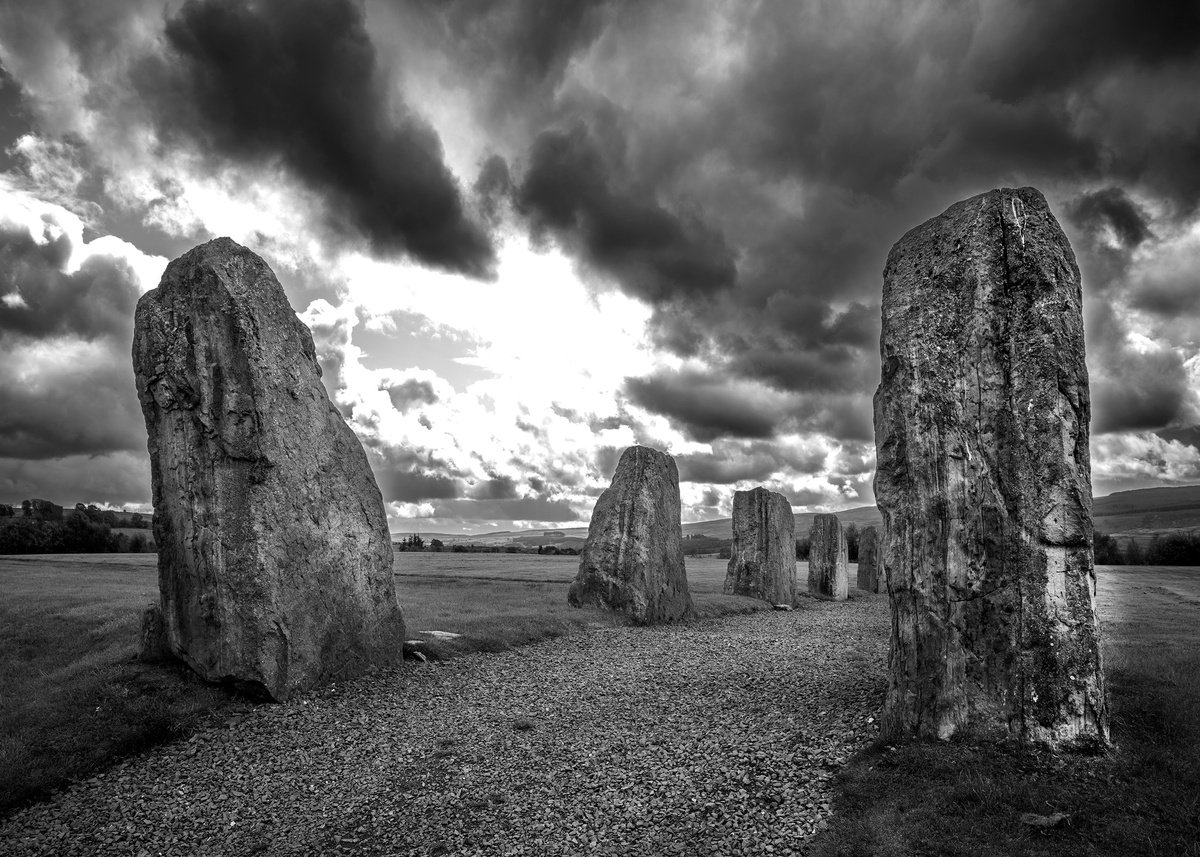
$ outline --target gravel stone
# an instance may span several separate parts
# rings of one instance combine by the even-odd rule
[[[257,707],[193,737],[130,759],[8,819],[0,828],[0,854],[294,855],[307,854],[423,855],[676,855],[803,854],[806,840],[825,826],[833,805],[832,778],[849,757],[874,738],[884,692],[888,619],[885,598],[870,595],[839,603],[806,600],[792,612],[766,612],[664,626],[604,629],[497,654],[474,654],[441,663],[407,663],[275,705]]]

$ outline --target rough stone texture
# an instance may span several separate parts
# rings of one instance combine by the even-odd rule
[[[141,623],[138,658],[143,661],[158,661],[169,659],[172,655],[160,604],[151,604],[143,611]]]
[[[835,600],[845,600],[848,596],[848,575],[847,544],[841,524],[835,514],[817,514],[814,518],[810,536],[808,587],[810,594]]]
[[[885,265],[882,310],[882,380],[874,401],[877,457],[875,492],[885,523],[884,563],[894,610],[890,685],[883,723],[886,734],[948,737],[968,726],[974,734],[1008,734],[1034,741],[1107,740],[1108,726],[1094,601],[1089,440],[1090,411],[1078,268],[1067,240],[1037,189],[995,190],[961,202],[906,234],[893,248]]]
[[[878,593],[886,591],[886,580],[882,577],[879,562],[879,539],[877,527],[868,526],[861,529],[859,535],[857,574],[856,584],[858,588],[871,593]]]
[[[393,553],[381,496],[360,443],[326,396],[310,331],[298,320],[272,271],[260,257],[224,237],[195,248],[168,265],[159,287],[140,298],[136,314],[133,358],[138,392],[149,436],[162,611],[171,651],[207,680],[235,682],[282,700],[298,690],[402,658],[403,625],[392,578]]]
[[[681,511],[677,468],[671,455],[636,445],[624,451],[609,488],[600,496],[594,509],[576,577],[568,592],[568,602],[574,607],[593,606],[624,612],[641,624],[679,620],[695,613],[685,573],[680,516]]]
[[[783,495],[758,487],[752,490],[735,492],[732,523],[733,535],[732,552],[723,589],[726,594],[742,595],[764,600],[772,604],[792,604],[795,598],[796,576],[796,551],[793,515],[789,501]]]

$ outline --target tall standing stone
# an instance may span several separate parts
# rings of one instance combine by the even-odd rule
[[[810,545],[808,565],[808,589],[811,594],[835,600],[845,600],[848,596],[848,575],[847,542],[839,519],[833,514],[816,514],[814,518],[810,536]]]
[[[283,701],[292,693],[402,658],[403,625],[392,578],[393,553],[382,499],[362,447],[326,395],[309,330],[296,316],[272,271],[260,257],[224,237],[195,248],[168,265],[158,288],[146,293],[137,305],[133,357],[138,392],[148,432],[163,625],[170,650],[207,680],[234,682]]]
[[[758,487],[752,490],[735,492],[733,506],[733,544],[723,589],[724,593],[753,597],[775,604],[791,605],[795,597],[796,577],[796,549],[794,531],[794,518],[789,501],[783,495]]]
[[[593,606],[628,613],[636,622],[644,624],[679,620],[695,613],[687,582],[682,545],[681,512],[677,467],[670,455],[638,445],[624,451],[609,488],[600,496],[594,509],[576,577],[568,592],[568,602],[574,607]]]
[[[1094,600],[1089,443],[1090,410],[1078,268],[1067,240],[1037,189],[998,189],[964,201],[907,233],[893,248],[886,263],[882,307],[882,380],[874,401],[877,460],[875,494],[885,522],[884,558],[893,614],[890,679],[883,724],[885,734],[948,737],[969,725],[975,734],[1008,734],[1034,741],[1107,740],[1108,728]]]
[[[867,526],[860,531],[859,540],[856,584],[858,588],[871,593],[878,593],[887,589],[885,583],[880,574],[879,555],[879,541],[877,528],[873,526]]]

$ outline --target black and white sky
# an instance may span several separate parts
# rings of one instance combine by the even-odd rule
[[[685,521],[729,516],[733,490],[763,484],[788,496],[797,511],[869,505],[874,459],[870,398],[878,381],[879,296],[885,254],[902,233],[960,199],[998,186],[1041,188],[1073,244],[1084,278],[1095,492],[1200,482],[1200,22],[1200,4],[1170,0],[676,0],[672,1],[464,0],[0,0],[0,501],[39,497],[134,507],[150,503],[149,464],[129,359],[134,302],[156,283],[168,259],[207,239],[227,234],[267,258],[317,342],[327,389],[367,448],[395,529],[452,532],[586,522],[622,448],[637,442],[671,451],[679,464]]]

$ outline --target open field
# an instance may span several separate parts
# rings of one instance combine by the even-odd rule
[[[155,554],[93,554],[0,558],[0,739],[0,811],[41,795],[118,757],[173,737],[185,736],[209,719],[245,704],[240,698],[196,680],[186,669],[134,661],[141,610],[158,597]],[[597,626],[623,624],[619,617],[568,607],[565,593],[579,563],[576,557],[494,554],[412,554],[396,556],[396,581],[409,639],[422,639],[421,649],[434,659],[472,651],[495,651]],[[763,609],[761,602],[721,595],[725,561],[689,559],[689,576],[701,617]],[[443,639],[421,631],[449,631],[460,636]]]
[[[843,855],[998,854],[1200,854],[1200,725],[1200,568],[1101,567],[1099,597],[1117,751],[1106,757],[1054,757],[962,743],[871,749],[843,771],[833,824],[821,844],[822,853]],[[0,664],[0,798],[10,808],[150,744],[185,735],[246,705],[240,699],[196,681],[184,670],[132,662],[139,611],[156,593],[153,555],[0,558],[0,638],[5,656]],[[621,623],[610,615],[567,608],[564,594],[578,561],[570,556],[398,554],[395,573],[409,632],[433,658],[494,649]],[[690,582],[702,612],[711,615],[758,606],[719,595],[725,561],[692,558],[688,564]],[[1021,824],[1021,813],[1066,814],[1059,826],[1045,830]],[[423,633],[434,629],[463,635],[447,640]]]

